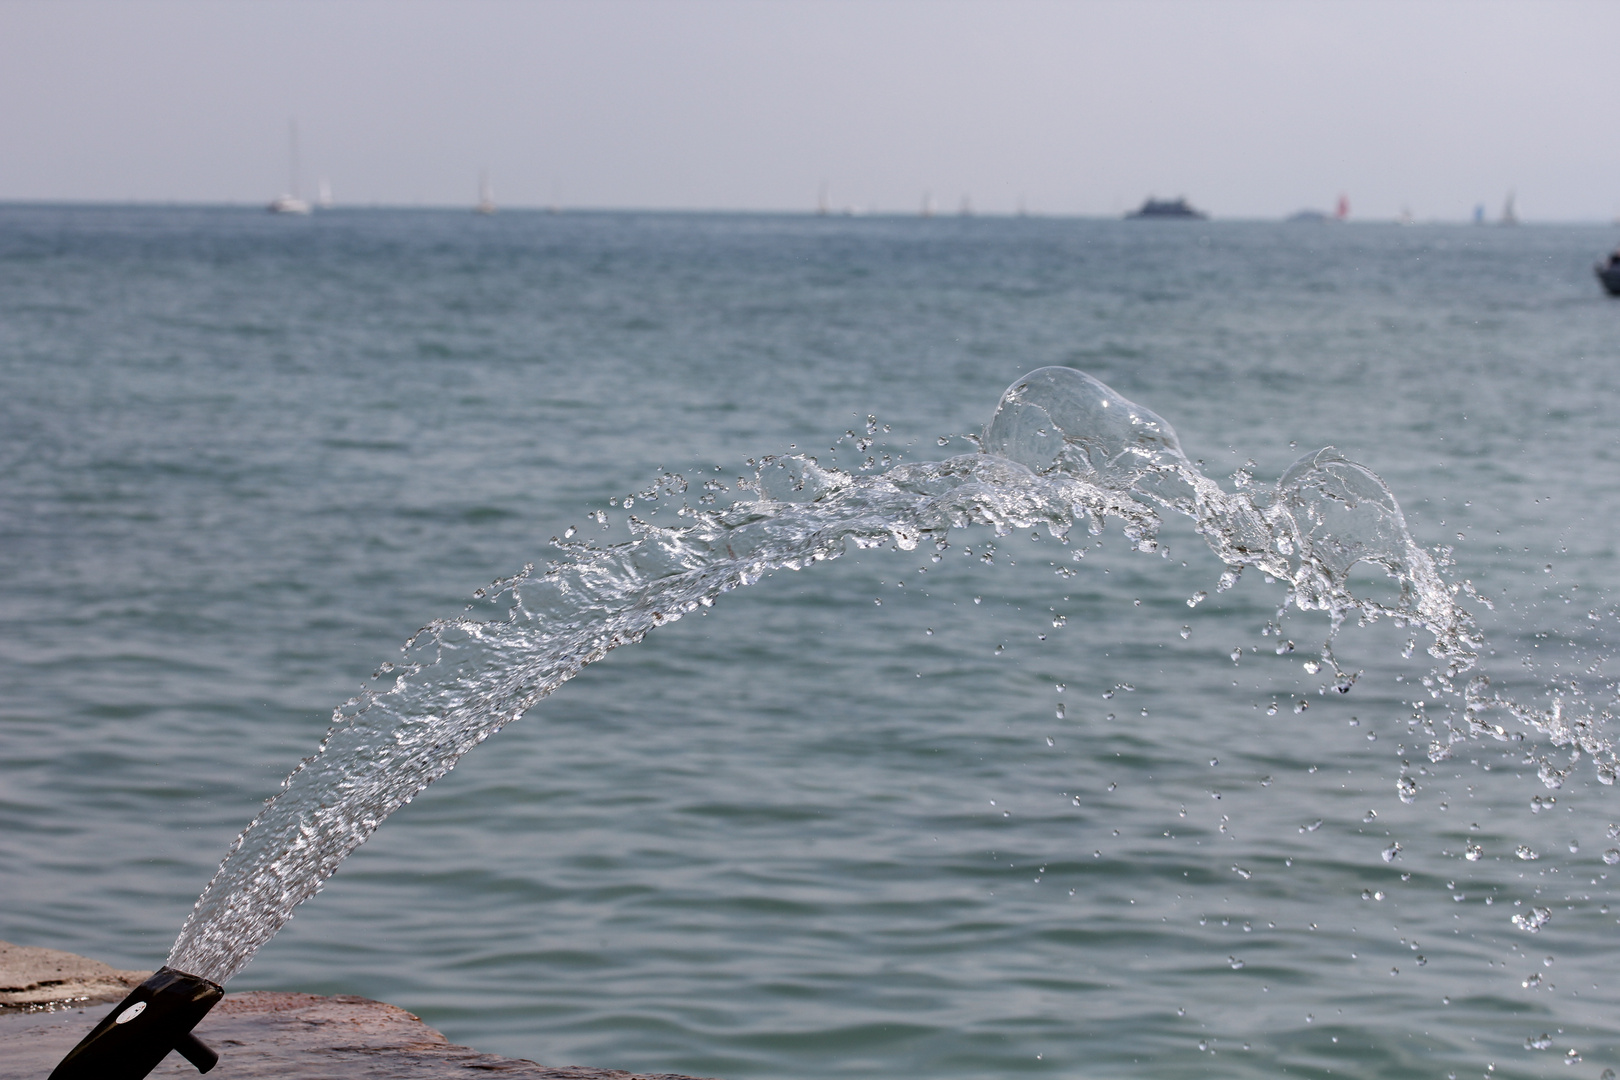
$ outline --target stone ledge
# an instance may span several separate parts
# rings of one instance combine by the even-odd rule
[[[525,1060],[502,1058],[449,1042],[445,1037],[402,1008],[360,997],[271,992],[229,993],[198,1026],[195,1033],[222,1055],[208,1080],[288,1080],[295,1077],[374,1080],[471,1080],[496,1076],[520,1080],[696,1080],[673,1074],[637,1074],[579,1066],[549,1067]],[[117,976],[118,991],[94,1004],[80,997],[63,996],[54,1001],[32,1001],[33,1012],[15,1007],[0,1014],[0,1080],[44,1080],[59,1060],[102,1018],[101,1001],[117,1001],[146,975],[117,971],[73,954],[0,944],[0,983],[24,983],[37,989],[6,992],[31,993],[56,988],[86,989],[108,973]],[[168,1080],[198,1076],[196,1070],[173,1053],[150,1075]]]
[[[10,1010],[49,1008],[81,1003],[117,1002],[152,973],[122,971],[82,956],[54,949],[17,945],[0,940],[0,1015]]]

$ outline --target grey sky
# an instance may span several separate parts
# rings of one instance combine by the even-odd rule
[[[1511,188],[1526,218],[1610,220],[1620,213],[1620,3],[1543,2],[1066,2],[594,0],[588,3],[468,0],[185,0],[0,0],[0,198],[264,202],[285,186],[287,119],[299,120],[304,195],[325,175],[341,204],[470,204],[486,166],[502,205],[810,210],[824,181],[833,206],[915,213],[927,192],[948,213],[968,197],[978,211],[1117,214],[1151,193],[1186,196],[1220,216],[1278,216],[1348,194],[1355,217],[1463,218],[1482,202],[1494,217]]]

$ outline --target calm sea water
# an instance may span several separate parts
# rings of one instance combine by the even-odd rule
[[[549,540],[669,471],[735,483],[748,457],[794,449],[845,465],[946,455],[935,437],[978,430],[1008,382],[1047,363],[1083,368],[1166,418],[1215,477],[1252,460],[1269,481],[1304,451],[1331,443],[1390,482],[1420,542],[1454,547],[1452,574],[1481,590],[1493,683],[1531,700],[1561,685],[1610,701],[1620,509],[1620,304],[1603,298],[1588,268],[1615,230],[662,215],[341,211],[290,221],[247,210],[0,206],[0,938],[85,952],[124,967],[156,967],[225,848],[369,674],[425,621],[458,612],[478,587],[548,557]],[[1620,1064],[1618,799],[1582,762],[1556,792],[1537,781],[1520,744],[1472,743],[1435,765],[1408,726],[1425,667],[1391,625],[1348,630],[1337,651],[1365,673],[1351,694],[1325,696],[1300,664],[1326,635],[1322,617],[1294,613],[1264,636],[1283,594],[1256,576],[1215,595],[1219,565],[1187,526],[1171,524],[1166,555],[1133,553],[1113,534],[1074,565],[1048,539],[964,531],[942,558],[873,550],[765,580],[594,665],[393,817],[231,986],[366,994],[408,1007],[459,1042],[542,1061],[745,1078],[1091,1076],[1592,1076]],[[1552,916],[1534,935],[1509,920],[1541,906]],[[1411,805],[1396,796],[1402,766],[1420,785]]]

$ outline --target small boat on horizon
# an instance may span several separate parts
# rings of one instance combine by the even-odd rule
[[[1208,214],[1192,207],[1184,197],[1168,200],[1162,200],[1149,196],[1140,208],[1125,215],[1126,220],[1159,219],[1203,220],[1208,218]]]
[[[1606,259],[1595,264],[1594,271],[1597,277],[1610,296],[1620,297],[1620,247],[1617,247]]]
[[[479,197],[474,209],[479,215],[493,215],[497,209],[487,170],[480,172],[479,187]]]

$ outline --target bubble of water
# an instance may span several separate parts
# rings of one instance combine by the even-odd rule
[[[1602,857],[1602,861],[1606,864],[1611,866],[1620,863],[1620,849],[1610,848],[1603,852]]]
[[[1515,854],[1518,859],[1526,861],[1531,861],[1539,859],[1541,855],[1528,846],[1520,844],[1515,850]]]
[[[1469,861],[1479,861],[1483,856],[1484,850],[1481,844],[1474,843],[1467,845],[1465,852],[1465,858]]]
[[[1022,377],[1005,392],[983,434],[984,451],[1018,462],[1038,474],[1060,471],[1110,490],[1123,492],[1164,468],[1190,464],[1172,427],[1155,413],[1135,404],[1090,375],[1065,367],[1043,367]]]
[[[1544,1050],[1548,1049],[1552,1046],[1553,1041],[1547,1033],[1543,1033],[1538,1036],[1533,1036],[1527,1037],[1524,1041],[1524,1047],[1528,1050]]]

